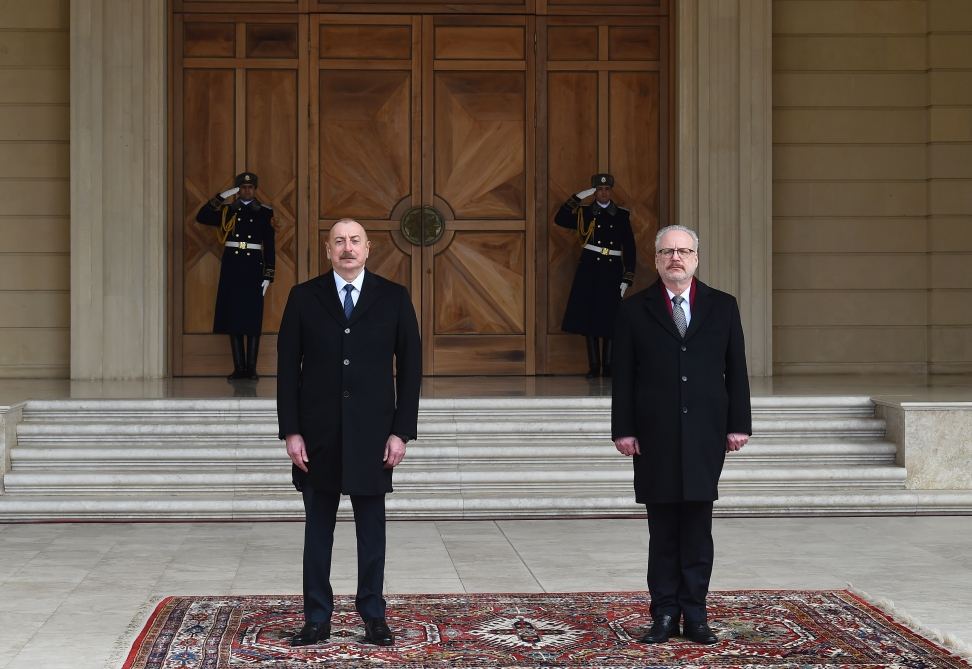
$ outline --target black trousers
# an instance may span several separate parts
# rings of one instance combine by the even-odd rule
[[[310,485],[305,485],[302,492],[305,509],[305,534],[303,560],[304,617],[307,623],[329,622],[334,608],[330,574],[334,531],[340,494],[313,490]],[[358,580],[355,604],[357,611],[364,620],[385,617],[386,603],[382,596],[386,545],[385,524],[385,499],[383,495],[350,495],[354,513],[357,544]]]
[[[706,622],[706,597],[708,592],[714,556],[712,533],[712,502],[682,502],[678,503],[646,504],[650,536],[647,580],[651,601],[651,613],[653,617],[669,614],[678,619],[682,615],[687,622]]]

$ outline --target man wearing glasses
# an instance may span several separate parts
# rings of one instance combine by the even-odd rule
[[[712,510],[726,453],[740,450],[752,435],[750,397],[741,317],[734,297],[703,284],[694,277],[699,263],[699,238],[693,230],[678,225],[661,228],[655,239],[655,261],[660,280],[622,303],[615,328],[614,373],[612,405],[612,437],[618,452],[633,458],[634,484],[637,502],[646,504],[650,536],[647,582],[651,598],[652,627],[640,640],[654,645],[679,634],[679,622],[683,620],[683,636],[699,644],[715,644],[719,640],[707,623],[706,600],[713,561]]]

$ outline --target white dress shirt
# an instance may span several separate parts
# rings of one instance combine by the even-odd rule
[[[681,306],[685,314],[686,320],[686,326],[690,325],[691,319],[691,306],[690,301],[691,285],[680,295],[683,299]],[[666,287],[666,292],[668,295],[669,300],[674,310],[674,304],[670,300],[677,295]]]
[[[353,287],[351,293],[353,303],[356,305],[360,296],[365,270],[363,269],[350,283]],[[345,297],[345,286],[350,284],[346,281],[336,272],[333,273],[339,300],[343,305]]]

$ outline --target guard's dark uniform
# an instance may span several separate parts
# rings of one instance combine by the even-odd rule
[[[200,223],[216,227],[218,231],[227,229],[235,216],[235,221],[225,240],[228,245],[223,248],[213,327],[213,333],[237,335],[259,335],[262,329],[263,305],[262,281],[274,279],[275,256],[273,218],[273,208],[254,199],[245,205],[240,201],[224,204],[216,197],[200,209],[195,219]],[[253,244],[260,245],[255,249],[249,246]]]
[[[617,310],[621,301],[620,288],[622,282],[633,283],[636,264],[636,248],[628,210],[611,202],[604,208],[598,204],[582,205],[576,196],[571,196],[555,215],[555,224],[577,231],[581,245],[597,247],[602,250],[582,249],[561,327],[564,331],[594,337],[612,337]],[[583,224],[578,222],[578,207],[583,214]]]

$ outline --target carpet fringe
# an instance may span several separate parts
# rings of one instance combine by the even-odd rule
[[[115,642],[105,662],[104,669],[120,669],[127,658],[135,642],[160,603],[169,596],[152,596],[139,608],[125,631]]]
[[[967,662],[972,662],[972,646],[959,639],[952,634],[939,631],[922,624],[918,619],[897,607],[892,600],[882,597],[876,597],[858,588],[849,582],[847,586],[850,592],[858,596],[888,615],[893,619],[923,636],[932,640]]]

